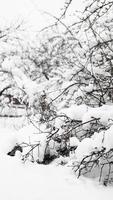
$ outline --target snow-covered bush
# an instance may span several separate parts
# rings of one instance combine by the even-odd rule
[[[17,44],[17,40],[11,40],[11,34],[9,40],[0,41],[1,46],[0,51],[0,81],[1,85],[0,98],[0,115],[6,117],[23,117],[27,120],[22,124],[27,126],[19,130],[19,136],[17,144],[22,148],[21,156],[24,161],[28,160],[39,163],[49,163],[52,159],[57,158],[60,160],[65,160],[67,164],[71,163],[78,175],[97,176],[105,184],[112,182],[112,171],[113,145],[112,141],[113,123],[113,55],[113,21],[112,17],[113,9],[113,2],[109,0],[91,0],[87,0],[83,13],[80,13],[78,19],[68,26],[62,16],[57,22],[54,28],[45,32],[46,37],[42,41],[38,42],[37,36],[34,42],[27,46],[26,42],[21,44],[22,49]],[[60,29],[62,25],[64,29]]]
[[[76,161],[74,165],[74,170],[78,173],[78,177],[82,175],[84,175],[92,177],[98,177],[100,182],[101,180],[106,186],[108,183],[112,183],[113,179],[112,173],[113,167],[113,125],[106,131],[101,131],[100,133],[96,133],[90,138],[88,138],[84,139],[81,143],[80,142],[76,151]]]

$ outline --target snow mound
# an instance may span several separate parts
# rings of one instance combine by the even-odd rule
[[[90,138],[86,138],[80,142],[77,149],[75,155],[76,153],[76,158],[79,162],[80,161],[86,156],[89,155],[93,152],[95,151],[99,151],[103,149],[101,148],[105,148],[106,152],[110,150],[111,149],[113,149],[113,124],[109,129],[105,131],[101,131],[100,133],[96,133]]]
[[[64,114],[68,116],[70,118],[76,120],[82,120],[83,114],[85,114],[87,112],[88,108],[89,107],[84,104],[80,105],[74,105],[76,104],[72,105],[68,108],[67,108],[60,110],[59,114],[60,112],[60,114]]]
[[[100,122],[104,125],[108,125],[109,124],[112,119],[113,121],[113,105],[103,105],[103,106],[95,108],[91,108],[84,114],[82,119],[83,123],[84,123],[91,120],[93,118],[98,118],[96,119],[100,118]],[[85,124],[84,128],[88,128],[86,127],[90,125],[89,124]]]

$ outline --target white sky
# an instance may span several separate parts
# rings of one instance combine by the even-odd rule
[[[52,19],[49,16],[43,15],[37,10],[39,9],[50,12],[51,13],[56,16],[61,13],[61,7],[62,9],[65,1],[66,0],[0,0],[0,25],[3,24],[9,24],[18,20],[24,19],[29,25],[30,29],[32,26],[32,28],[34,27],[39,30],[50,23]],[[80,8],[82,0],[73,0],[72,8],[70,9],[76,10]]]

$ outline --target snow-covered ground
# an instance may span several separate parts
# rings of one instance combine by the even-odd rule
[[[72,155],[72,160],[67,158],[67,164],[63,166],[60,161],[66,158],[59,158],[55,160],[49,165],[45,165],[39,164],[35,161],[39,160],[40,162],[43,161],[46,144],[48,133],[46,128],[43,124],[36,128],[32,124],[24,127],[18,130],[8,126],[6,129],[6,124],[2,124],[1,120],[0,131],[0,199],[3,200],[69,200],[73,200],[77,199],[81,200],[85,199],[90,200],[98,200],[102,199],[105,200],[107,199],[112,200],[113,196],[113,189],[111,185],[106,187],[99,183],[97,178],[92,179],[87,177],[81,176],[78,180],[77,176],[72,169],[72,163],[74,159],[81,160],[84,156],[88,155],[96,148],[100,149],[105,146],[107,150],[112,149],[113,127],[112,123],[108,129],[109,130],[99,132],[94,134],[91,138],[85,138],[84,140],[80,141],[74,136],[70,138],[70,146],[78,146],[76,153]],[[90,121],[93,117],[97,118],[98,116],[100,119],[102,124],[107,124],[111,123],[110,119],[113,119],[112,105],[107,106],[103,106],[99,108],[89,108],[84,105],[80,106],[73,105],[72,107],[61,110],[61,113],[67,114],[70,118],[75,119],[81,120],[84,125],[86,121]],[[13,149],[15,145],[23,143],[27,144],[28,146],[24,148],[22,154],[17,151],[15,156],[13,157],[8,156],[7,153]],[[26,155],[29,151],[31,147],[30,144],[35,145],[40,142],[39,146],[33,150],[34,163],[31,162],[32,160],[29,156],[24,163],[21,158]],[[88,128],[90,126],[84,126],[84,128]],[[56,124],[60,125],[58,120]],[[40,129],[42,133],[40,135]],[[104,134],[104,140],[102,139]],[[52,152],[54,150],[50,148]]]
[[[45,165],[34,163],[28,161],[24,162],[20,160],[20,154],[17,152],[15,157],[9,157],[6,153],[11,150],[13,146],[17,143],[17,139],[22,139],[18,130],[19,136],[15,135],[17,132],[12,132],[12,130],[0,128],[0,133],[0,189],[0,199],[3,200],[69,200],[73,200],[77,199],[81,200],[85,199],[90,200],[90,199],[95,200],[99,200],[101,199],[105,200],[107,199],[112,200],[113,194],[113,188],[108,186],[108,187],[103,186],[96,181],[87,178],[81,177],[78,180],[71,167],[68,165],[63,166],[59,164],[58,159],[50,164],[49,165]],[[22,138],[26,138],[30,134],[26,132]],[[22,130],[28,130],[27,128]]]
[[[89,180],[84,178],[78,179],[77,180],[75,176],[71,170],[72,169],[62,166],[57,166],[53,164],[47,166],[29,163],[27,162],[24,164],[19,161],[17,157],[11,157],[5,156],[0,158],[0,199],[5,200],[70,200],[68,199],[73,200],[77,199],[81,200],[86,199],[98,200],[102,199],[105,200],[107,199],[112,200],[113,194],[113,189],[108,187],[104,187],[95,182],[95,184]]]

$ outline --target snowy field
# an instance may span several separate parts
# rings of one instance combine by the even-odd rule
[[[87,178],[81,177],[77,180],[76,176],[69,165],[64,166],[59,165],[58,159],[50,164],[49,165],[45,165],[34,163],[27,161],[25,163],[21,161],[20,156],[21,156],[19,152],[16,153],[15,157],[11,157],[5,154],[16,144],[17,140],[14,134],[19,133],[20,135],[19,130],[15,132],[11,130],[1,128],[0,131],[1,135],[0,148],[0,199],[3,200],[69,200],[73,200],[77,199],[81,200],[85,199],[90,200],[90,199],[94,200],[98,200],[102,199],[105,200],[107,199],[112,200],[113,194],[113,188],[108,186],[108,187],[103,186],[96,181]],[[24,138],[28,135],[24,133]],[[28,130],[27,128],[22,130]]]
[[[17,159],[19,158],[12,158],[7,156],[3,156],[0,162],[0,199],[3,200],[59,200],[73,200],[77,199],[81,200],[86,199],[98,200],[102,199],[105,200],[107,199],[112,200],[113,194],[113,188],[105,187],[102,186],[95,182],[95,183],[90,180],[84,178],[78,179],[77,180],[75,176],[73,173],[70,168],[68,168],[60,166],[52,165],[52,164],[48,166],[33,164],[29,163],[23,164]]]

